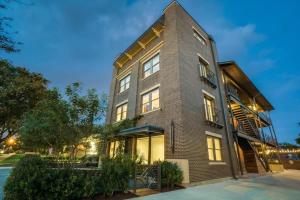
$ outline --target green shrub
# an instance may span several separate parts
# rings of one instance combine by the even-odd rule
[[[118,155],[114,158],[106,158],[102,159],[101,177],[103,193],[106,195],[111,196],[116,191],[123,191],[123,192],[128,190],[129,182],[133,172],[135,162],[129,157],[125,155]]]
[[[176,163],[172,163],[167,161],[162,161],[164,162],[160,162],[161,166],[161,179],[162,187],[172,188],[176,185],[181,184],[183,179],[183,175],[181,170]]]
[[[13,170],[6,183],[4,188],[5,200],[45,200],[43,199],[51,200],[58,199],[62,200],[69,199],[79,199],[85,197],[91,197],[101,192],[101,182],[99,170],[81,170],[69,168],[57,169],[49,168],[48,162],[35,155],[28,155],[21,159],[20,161]]]

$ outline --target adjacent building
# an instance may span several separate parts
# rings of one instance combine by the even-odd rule
[[[135,127],[129,129],[121,130],[119,134],[110,140],[107,151],[110,156],[114,156],[121,141],[125,146],[125,152],[142,158],[144,164],[150,164],[159,160],[168,160],[178,163],[184,170],[185,182],[195,182],[232,176],[235,177],[244,173],[263,173],[269,170],[268,163],[276,158],[270,149],[277,149],[276,136],[268,112],[273,110],[273,106],[261,93],[236,63],[232,61],[219,63],[214,40],[175,0],[170,5],[165,8],[161,17],[156,21],[133,43],[115,59],[110,91],[109,106],[106,123],[110,124],[119,123],[125,119],[132,119],[137,116],[141,116]]]

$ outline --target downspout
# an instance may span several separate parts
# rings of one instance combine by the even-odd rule
[[[215,66],[216,76],[217,82],[219,86],[218,89],[218,91],[220,98],[222,109],[223,119],[225,127],[226,137],[227,144],[229,156],[230,165],[232,176],[235,179],[237,179],[233,165],[232,151],[231,150],[230,145],[231,147],[230,142],[229,138],[230,138],[229,132],[229,128],[226,116],[225,109],[227,106],[225,107],[223,96],[221,90],[219,83],[220,83],[219,80],[218,68],[217,70],[218,63],[217,63],[213,45],[214,41],[212,37],[211,39],[211,36],[209,36],[210,44],[211,51],[213,60]]]
[[[243,175],[244,174],[243,169],[241,162],[242,162],[241,159],[239,147],[239,144],[237,136],[237,131],[234,127],[234,131],[233,134],[234,140],[236,144],[237,158],[240,170],[241,175]],[[228,102],[230,112],[232,125],[234,126],[234,116],[231,105],[230,100],[228,100],[227,104]],[[225,75],[224,79],[225,77],[225,92],[227,99],[228,97],[227,90],[228,92],[227,85],[227,79]]]

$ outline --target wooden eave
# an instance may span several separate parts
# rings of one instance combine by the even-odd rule
[[[250,95],[248,96],[255,97],[256,102],[263,110],[267,111],[274,110],[274,108],[272,105],[257,88],[254,84],[249,78],[242,70],[234,61],[228,61],[224,62],[219,62],[219,65],[224,72],[234,81],[237,82],[235,83]]]
[[[141,36],[133,43],[122,53],[116,58],[113,64],[117,67],[120,68],[124,66],[127,62],[134,58],[134,56],[147,47],[148,44],[153,40],[161,36],[162,31],[163,33],[164,27],[164,15],[162,15],[159,19],[154,22]]]

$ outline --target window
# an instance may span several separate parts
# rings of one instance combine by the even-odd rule
[[[158,136],[145,137],[137,138],[136,151],[138,158],[141,158],[143,164],[147,164],[151,163],[152,164],[156,161],[163,161],[164,159],[164,135],[156,135]],[[149,147],[149,139],[152,141],[150,141],[151,149],[150,151]],[[150,155],[150,162],[149,159],[149,153]]]
[[[124,104],[117,107],[117,111],[116,120],[117,122],[122,120],[126,119],[127,115],[127,103]]]
[[[199,66],[201,75],[200,73],[200,75],[207,78],[209,74],[209,70],[208,65],[206,62],[202,61],[203,60],[199,58]]]
[[[152,136],[151,139],[151,163],[155,162],[156,161],[163,161],[164,159],[164,135],[160,135],[158,136]]]
[[[111,141],[110,143],[109,154],[110,158],[111,158],[115,157],[118,151],[123,151],[121,150],[120,141]]]
[[[129,75],[124,78],[120,80],[120,91],[119,89],[120,93],[128,89],[130,85],[130,75]]]
[[[205,117],[207,121],[215,122],[216,121],[215,104],[214,99],[211,97],[205,94],[204,95],[204,103],[205,113]]]
[[[198,41],[205,46],[206,46],[206,42],[203,36],[201,36],[195,29],[193,31],[195,32],[193,34],[195,38],[197,38]]]
[[[143,75],[144,79],[145,78],[158,71],[159,71],[160,68],[159,63],[159,54],[156,55],[149,60],[144,64]]]
[[[150,92],[143,95],[142,96],[142,113],[144,113],[155,110],[159,109],[159,88],[155,89]]]
[[[208,136],[207,139],[208,155],[208,159],[211,161],[222,161],[221,150],[221,140],[220,138]]]
[[[136,151],[138,158],[140,158],[141,159],[143,164],[148,164],[149,147],[149,137],[143,137],[141,138],[137,138],[137,142]]]

